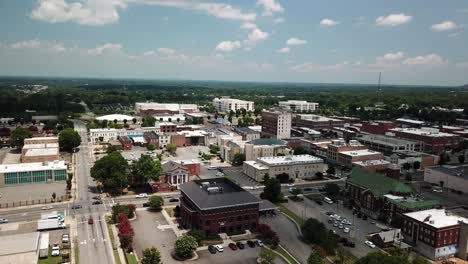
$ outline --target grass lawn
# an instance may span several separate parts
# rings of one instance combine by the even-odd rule
[[[278,246],[278,248],[277,246],[275,250],[276,252],[274,253],[278,253],[285,257],[290,263],[295,264],[301,264],[298,262],[293,258],[284,250],[283,249],[283,248]]]
[[[138,262],[134,254],[132,254],[126,253],[127,264],[138,264]]]
[[[58,256],[51,256],[51,254],[52,250],[50,246],[49,249],[48,257],[46,258],[39,259],[38,264],[57,264],[62,263],[62,257]]]
[[[299,226],[302,226],[304,219],[293,212],[283,205],[282,204],[278,204],[278,205],[280,208],[281,212],[285,213],[287,215],[293,219]]]
[[[79,246],[77,242],[77,241],[76,239],[74,243],[75,245],[74,249],[75,259],[75,263],[79,263]]]
[[[355,263],[358,259],[353,255],[348,250],[341,248],[341,250],[343,254],[343,260],[344,258],[343,264],[351,264]],[[340,260],[338,256],[338,254],[334,255],[336,256],[330,256],[330,259],[336,263],[341,261]]]
[[[108,229],[109,235],[110,238],[113,251],[113,253],[115,261],[116,264],[121,264],[120,258],[118,253],[117,248],[115,245],[115,240],[113,232],[111,226],[110,221],[111,223],[111,216],[105,216],[106,221],[106,225]]]

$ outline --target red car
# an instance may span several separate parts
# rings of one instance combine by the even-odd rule
[[[88,220],[88,224],[91,225],[94,223],[93,218],[90,216]]]
[[[235,243],[229,243],[229,245],[228,245],[231,249],[232,250],[234,251],[237,250],[237,247]]]

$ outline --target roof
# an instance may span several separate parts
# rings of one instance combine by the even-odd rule
[[[126,115],[118,114],[110,114],[112,115],[107,115],[95,118],[98,120],[103,120],[114,121],[112,120],[122,121],[124,120],[131,121],[134,117]]]
[[[422,136],[433,137],[454,137],[458,135],[448,133],[441,132],[437,129],[431,128],[423,128],[419,129],[413,128],[395,128],[388,130],[391,132],[400,132],[405,133]]]
[[[389,194],[387,195],[385,195],[385,196],[389,202],[394,204],[401,208],[409,210],[413,210],[417,209],[422,210],[430,208],[433,208],[440,205],[440,202],[436,200],[423,200],[418,198],[397,196]]]
[[[367,171],[356,167],[352,171],[347,181],[349,183],[355,185],[360,186],[371,191],[374,196],[379,197],[391,193],[405,193],[409,194],[413,191],[411,187],[400,182],[396,180],[377,173]]]
[[[57,143],[47,143],[43,144],[26,144],[23,146],[23,150],[30,149],[40,149],[55,148],[59,148],[59,144]]]
[[[343,120],[331,118],[323,116],[316,115],[310,114],[299,114],[301,115],[297,115],[300,119],[309,121],[318,122],[326,122],[331,121],[336,122],[340,122]]]
[[[393,230],[384,231],[374,234],[374,236],[376,236],[380,237],[381,240],[386,243],[400,240],[401,236],[401,229],[391,229]]]
[[[190,181],[180,186],[181,192],[187,196],[200,210],[206,210],[220,208],[224,208],[242,205],[257,205],[261,203],[259,199],[239,186],[224,177],[222,178],[215,178],[203,180],[198,180]],[[201,184],[205,182],[209,182],[211,187],[215,187],[222,188],[222,192],[216,193],[209,193]]]
[[[51,162],[42,162],[28,163],[6,164],[0,165],[0,173],[19,172],[37,171],[48,170],[60,170],[67,169],[67,164],[66,166],[65,161],[55,161]]]
[[[265,164],[266,166],[285,165],[305,164],[308,163],[322,163],[323,159],[310,155],[306,154],[304,155],[291,155],[283,156],[263,157],[257,158],[257,162]]]
[[[259,134],[259,132],[251,129],[247,127],[239,127],[235,129],[235,131],[241,134]]]
[[[247,144],[260,145],[272,145],[270,146],[277,145],[287,145],[286,141],[277,139],[269,138],[261,138],[259,139],[252,140],[246,143],[249,143]]]
[[[53,140],[58,142],[58,137],[31,137],[33,138],[29,138],[25,139],[25,142],[34,141],[40,141],[47,140],[51,141]]]
[[[468,224],[468,219],[457,215],[455,215],[444,209],[428,209],[430,210],[419,211],[403,214],[412,219],[426,224],[432,226],[436,228],[441,228],[453,226],[460,224],[457,222],[462,221]]]
[[[264,199],[262,199],[260,204],[259,205],[259,210],[260,212],[265,211],[277,210],[279,207],[274,204],[268,200]]]
[[[188,169],[179,162],[173,161],[168,161],[162,164],[162,166],[163,172],[166,173],[170,172],[176,169],[180,169],[185,170],[187,171]]]
[[[400,145],[415,144],[416,142],[399,138],[387,136],[385,135],[368,134],[358,138],[357,139],[357,140],[367,142],[377,143],[381,145],[392,146],[396,145]]]
[[[441,166],[435,167],[431,167],[428,169],[435,171],[437,171],[441,173],[455,177],[464,178],[462,179],[468,180],[468,166],[466,165],[464,166],[445,166],[439,167]]]
[[[415,124],[417,125],[421,125],[425,123],[424,121],[415,120],[411,119],[399,118],[395,120],[397,121],[407,123]]]
[[[360,161],[352,162],[353,164],[364,167],[369,166],[385,165],[389,165],[390,163],[391,162],[381,159],[377,159],[379,160],[372,160]]]
[[[367,149],[360,149],[362,150],[357,150],[345,151],[339,152],[340,154],[354,157],[361,156],[366,156],[370,155],[381,154],[380,152],[374,151]]]
[[[3,237],[0,241],[0,256],[18,254],[36,251],[38,247],[40,232],[34,232],[30,233],[1,236]]]
[[[45,156],[58,155],[59,153],[59,152],[58,148],[35,148],[33,149],[28,149],[25,154],[25,156],[29,157],[32,156]]]

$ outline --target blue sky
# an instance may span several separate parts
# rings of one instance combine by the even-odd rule
[[[77,77],[174,79],[253,81],[353,83],[376,83],[379,70],[383,73],[383,84],[397,84],[459,85],[468,83],[468,2],[461,0],[438,1],[434,0],[268,0],[205,1],[175,0],[1,0],[0,5],[0,75],[23,75]]]

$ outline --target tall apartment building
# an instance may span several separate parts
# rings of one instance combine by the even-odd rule
[[[291,136],[291,132],[292,114],[289,112],[272,110],[274,111],[262,111],[262,133],[269,136],[279,139],[289,138]]]
[[[289,100],[287,101],[280,101],[279,103],[279,107],[283,109],[288,110],[295,112],[304,112],[315,111],[318,109],[319,105],[318,103],[296,100]]]
[[[246,101],[227,97],[223,97],[219,98],[214,98],[213,101],[213,105],[218,112],[223,112],[228,113],[232,110],[233,111],[244,109],[247,111],[254,111],[254,103],[250,101]]]

